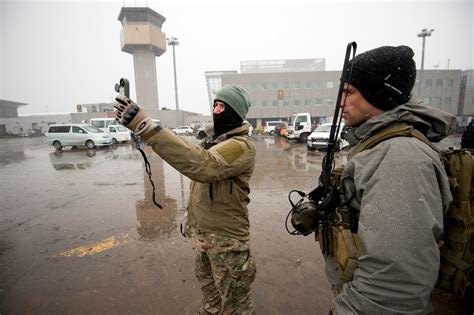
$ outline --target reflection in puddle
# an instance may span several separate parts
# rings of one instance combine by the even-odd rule
[[[132,150],[132,146],[122,146],[120,147],[116,146],[114,147],[95,149],[81,149],[59,150],[49,153],[50,161],[55,170],[61,171],[62,170],[84,170],[86,169],[100,166],[104,163],[113,160],[137,160],[142,157],[139,152],[135,150]]]
[[[25,159],[25,156],[24,151],[3,151],[1,152],[0,153],[0,165],[7,165],[7,164],[19,162]]]
[[[189,189],[189,179],[188,179],[173,169],[148,147],[145,149],[150,165],[150,167],[155,188],[155,199],[163,208],[162,210],[153,204],[153,188],[149,180],[148,175],[143,168],[144,192],[145,196],[143,200],[137,201],[136,205],[137,219],[138,220],[137,231],[141,240],[153,240],[162,237],[170,237],[178,234],[180,218],[184,215]]]

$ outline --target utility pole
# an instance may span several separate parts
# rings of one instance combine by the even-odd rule
[[[423,83],[423,76],[424,64],[425,44],[425,40],[426,36],[431,36],[431,33],[435,30],[433,29],[429,30],[425,28],[426,29],[422,29],[421,33],[420,33],[416,36],[421,37],[422,37],[422,56],[421,63],[420,78],[420,82],[419,87],[418,96],[421,97],[421,86]]]
[[[175,53],[175,46],[179,44],[178,39],[175,37],[169,37],[171,38],[167,38],[168,42],[168,46],[172,46],[173,54],[173,59],[174,77],[175,95],[176,115],[176,127],[180,126],[184,123],[181,122],[179,111],[178,93],[177,82],[176,64]]]

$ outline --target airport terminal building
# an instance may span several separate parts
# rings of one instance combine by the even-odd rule
[[[264,60],[241,61],[240,74],[237,70],[215,71],[205,71],[209,108],[212,113],[212,103],[218,90],[226,84],[237,84],[242,86],[249,92],[252,104],[247,117],[254,127],[262,126],[268,120],[287,120],[294,112],[310,112],[313,124],[322,123],[332,118],[336,102],[339,84],[340,71],[325,71],[325,59],[312,59]],[[435,70],[423,70],[423,80],[417,79],[412,94],[420,96],[424,104],[446,111],[456,116],[461,126],[467,125],[474,115],[474,70]],[[18,108],[28,104],[10,100],[0,100],[0,137],[13,136],[31,136],[44,134],[50,124],[87,122],[92,118],[112,117],[112,103],[83,104],[77,106],[77,112],[71,113],[42,114],[22,116],[18,116]],[[179,110],[184,125],[212,123],[212,116],[205,116],[195,113]],[[158,112],[163,125],[173,128],[177,126],[176,111],[163,108]],[[416,78],[420,78],[419,70]]]
[[[221,87],[227,84],[237,84],[243,86],[250,94],[252,105],[247,117],[254,127],[262,125],[269,120],[288,120],[292,113],[301,112],[310,112],[313,124],[322,123],[333,116],[336,103],[341,71],[325,71],[325,59],[290,59],[286,60],[271,60],[241,61],[240,74],[237,70],[219,71],[209,71],[205,73],[210,109],[216,93]],[[412,94],[421,96],[424,104],[438,108],[457,116],[461,125],[465,125],[474,115],[474,70],[437,70],[423,70],[423,83],[418,78]],[[416,76],[420,79],[420,70]]]

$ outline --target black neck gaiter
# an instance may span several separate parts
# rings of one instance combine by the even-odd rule
[[[226,104],[224,111],[218,114],[213,114],[214,128],[214,137],[217,137],[229,131],[241,126],[243,121],[240,117],[230,106]]]

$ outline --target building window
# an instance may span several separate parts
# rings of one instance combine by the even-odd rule
[[[262,82],[261,86],[262,84],[262,89],[265,90],[269,89],[268,88],[268,86],[267,82]]]
[[[439,108],[441,104],[441,97],[434,97],[433,101],[433,105]]]
[[[323,81],[316,81],[316,89],[322,89],[323,87]]]
[[[279,82],[273,82],[272,85],[273,90],[275,90],[279,89]]]
[[[332,81],[327,81],[326,84],[326,88],[330,89],[328,88],[334,88],[334,82]]]
[[[305,99],[305,106],[307,106],[312,105],[312,100],[310,99]]]
[[[415,86],[419,86],[420,84],[420,80],[417,79],[415,82]]]
[[[278,106],[278,101],[277,100],[273,100],[272,102],[272,106]]]
[[[257,84],[255,83],[251,83],[251,87],[250,85],[252,91],[256,91],[257,89]]]
[[[447,86],[449,87],[453,87],[453,80],[447,80]]]
[[[444,100],[445,105],[446,105],[450,106],[452,103],[452,98],[450,97],[445,97],[445,102]]]
[[[267,106],[268,104],[269,103],[265,100],[263,101],[262,102],[262,106]]]
[[[283,104],[283,106],[288,106],[289,105],[288,101],[284,101]]]
[[[311,89],[312,87],[311,81],[305,81],[305,89]]]
[[[426,86],[428,87],[432,87],[432,80],[430,79],[428,80],[426,80]]]
[[[423,104],[428,105],[430,104],[431,98],[429,97],[424,97],[423,100]]]
[[[443,85],[443,80],[441,79],[437,79],[436,82],[436,87],[442,87]]]
[[[329,106],[333,106],[333,99],[332,98],[328,98],[327,100],[326,98],[326,105]]]
[[[317,106],[321,106],[322,104],[322,100],[320,98],[316,98],[315,101],[315,105]]]
[[[300,104],[300,100],[294,100],[294,106],[299,106]]]
[[[300,89],[301,87],[301,83],[299,81],[295,81],[297,82],[294,82],[294,88],[296,89]]]
[[[284,82],[284,87],[285,89],[289,89],[289,82]]]

